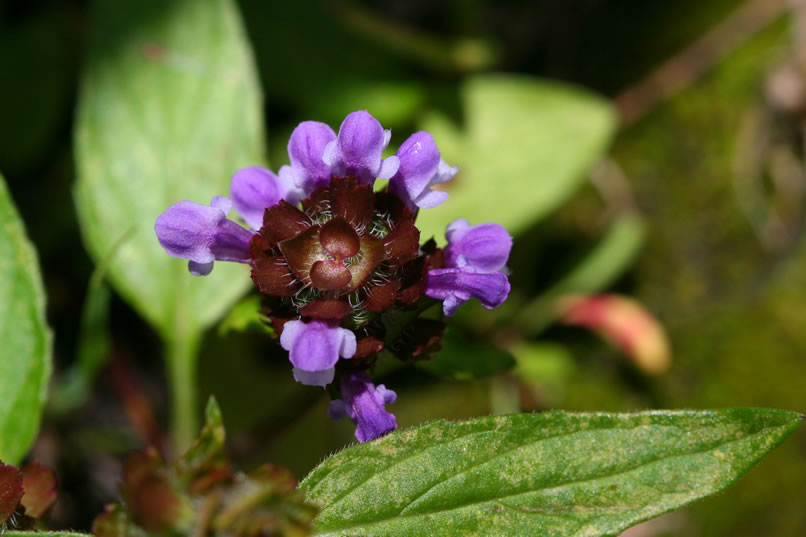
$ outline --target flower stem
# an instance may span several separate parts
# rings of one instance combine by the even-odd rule
[[[175,455],[179,455],[189,448],[197,433],[198,427],[198,417],[196,385],[198,349],[199,338],[198,333],[187,331],[183,333],[173,334],[173,337],[166,341],[167,351],[167,372],[171,389],[172,415],[172,433],[173,447]]]

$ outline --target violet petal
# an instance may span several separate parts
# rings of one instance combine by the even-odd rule
[[[463,304],[472,297],[478,298],[486,308],[490,309],[500,306],[506,299],[510,290],[510,285],[506,276],[500,272],[490,273],[477,273],[469,267],[464,268],[430,269],[427,276],[425,294],[432,298],[443,300],[443,308],[445,315],[450,316],[454,315],[458,306]]]
[[[236,261],[246,263],[250,262],[249,243],[252,233],[233,222],[226,219],[225,209],[230,209],[230,201],[223,197],[215,197],[211,202],[211,207],[188,201],[182,201],[172,206],[158,217],[155,223],[155,232],[160,243],[169,255],[191,261],[189,268],[193,274],[208,274],[212,269],[210,263],[216,260]]]
[[[252,166],[238,171],[232,178],[230,193],[236,210],[252,229],[257,230],[263,225],[263,215],[266,209],[276,204],[282,199],[294,204],[302,198],[302,192],[292,183],[279,177],[269,170],[258,166]]]
[[[355,435],[359,442],[367,442],[380,437],[396,429],[397,427],[395,416],[384,409],[387,403],[395,400],[394,392],[383,387],[375,387],[366,373],[362,372],[352,372],[344,375],[341,380],[341,391],[347,415],[353,419],[357,426]]]
[[[199,263],[192,261],[188,261],[188,268],[189,272],[193,275],[200,276],[204,276],[209,275],[212,270],[214,265],[213,261],[206,263]]]
[[[294,320],[285,323],[280,340],[281,346],[289,352],[289,358],[295,369],[295,378],[302,383],[322,386],[332,381],[332,371],[325,376],[322,372],[332,370],[340,356],[349,358],[354,355],[356,348],[355,336],[352,331],[332,325],[328,322],[316,320],[306,323],[300,320]],[[315,378],[305,373],[320,373]]]
[[[411,210],[418,208],[432,208],[442,203],[448,198],[448,194],[444,192],[431,190],[432,186],[445,182],[450,179],[457,173],[458,169],[449,166],[441,160],[440,153],[431,135],[424,131],[419,131],[410,136],[399,148],[397,154],[400,160],[400,166],[397,172],[390,182],[390,189],[402,199]]]
[[[506,265],[512,246],[512,238],[501,225],[493,223],[486,223],[470,227],[466,220],[460,219],[450,224],[446,232],[449,243],[448,247],[444,250],[446,267],[456,267],[460,265],[459,258],[463,257],[466,264],[474,268],[477,272],[486,273],[498,272]]]
[[[310,372],[299,368],[293,367],[293,376],[296,381],[304,385],[325,387],[333,381],[335,374],[335,366],[324,370]]]
[[[373,184],[375,179],[382,176],[390,177],[397,171],[398,159],[387,159],[388,162],[382,161],[382,152],[389,143],[390,135],[373,116],[366,111],[357,111],[348,115],[342,123],[340,127],[337,139],[332,141],[326,146],[322,157],[325,163],[330,166],[332,175],[344,177],[349,176],[355,177],[363,184]]]
[[[336,134],[329,126],[323,123],[314,121],[306,121],[299,124],[294,130],[289,140],[288,150],[291,167],[281,171],[281,177],[287,176],[293,179],[298,187],[308,195],[316,189],[329,183],[331,175],[331,168],[322,158],[326,145],[336,139]]]

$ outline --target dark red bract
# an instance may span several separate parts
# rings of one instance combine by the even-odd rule
[[[275,330],[281,334],[284,322],[301,317],[336,322],[355,331],[359,339],[358,357],[369,355],[383,348],[383,327],[373,322],[384,312],[394,308],[412,306],[422,295],[431,253],[419,250],[419,231],[414,224],[414,215],[397,196],[388,192],[374,192],[370,186],[360,184],[354,177],[340,178],[333,177],[328,187],[318,189],[298,208],[284,201],[265,210],[263,225],[249,243],[253,260],[252,279],[263,295]]]

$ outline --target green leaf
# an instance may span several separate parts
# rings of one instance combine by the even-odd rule
[[[46,395],[46,390],[51,371],[51,335],[45,319],[45,296],[35,251],[27,237],[22,223],[7,189],[4,179],[0,175],[0,303],[2,307],[0,311],[0,371],[0,461],[11,464],[17,464],[28,450],[37,433]]]
[[[488,343],[481,343],[470,341],[457,331],[447,328],[440,343],[442,348],[431,360],[415,362],[419,368],[438,376],[460,380],[474,380],[484,378],[497,373],[508,370],[515,366],[515,360],[509,352]]]
[[[517,365],[513,373],[535,391],[542,407],[560,407],[571,380],[577,371],[577,365],[571,352],[566,346],[555,343],[523,341],[510,348]]]
[[[611,225],[606,234],[576,266],[547,290],[519,309],[515,324],[528,333],[535,334],[539,333],[555,320],[558,314],[555,300],[568,294],[587,294],[599,291],[611,285],[631,264],[643,245],[646,235],[646,224],[642,218],[633,214],[624,214],[617,218]]]
[[[215,398],[210,395],[205,411],[205,423],[198,437],[192,446],[182,457],[178,458],[176,463],[183,473],[198,473],[202,471],[216,459],[222,455],[226,439],[226,433],[220,408]]]
[[[76,531],[21,531],[9,530],[3,533],[4,537],[93,537],[92,533],[80,533]]]
[[[233,332],[245,332],[249,330],[254,330],[275,337],[275,332],[268,322],[268,318],[263,315],[260,295],[249,295],[234,305],[218,325],[217,330],[219,335],[223,336]]]
[[[95,15],[89,57],[81,86],[76,132],[79,179],[75,191],[82,233],[90,253],[99,262],[108,258],[118,240],[130,233],[110,262],[107,275],[116,290],[167,337],[185,337],[217,320],[249,284],[248,267],[220,262],[209,277],[194,277],[188,274],[186,261],[170,258],[159,245],[152,228],[158,215],[182,199],[207,204],[213,196],[228,194],[230,177],[240,168],[262,163],[264,142],[261,96],[248,44],[235,5],[229,0],[148,0],[140,2],[98,1]]]
[[[82,312],[77,349],[77,362],[68,369],[60,383],[56,383],[52,388],[48,402],[48,410],[58,415],[71,412],[84,405],[92,395],[92,389],[99,374],[107,363],[110,353],[111,342],[108,329],[110,290],[104,281],[105,266],[102,264],[97,266],[90,279]]]
[[[437,210],[421,210],[416,221],[423,238],[442,237],[447,224],[457,218],[473,219],[471,223],[498,222],[514,234],[545,217],[570,196],[581,183],[588,169],[605,150],[615,128],[615,113],[605,100],[580,89],[559,83],[512,75],[481,75],[467,79],[462,89],[466,127],[466,133],[458,134],[448,121],[438,115],[427,116],[421,126],[432,133],[446,161],[462,169],[453,182],[446,185],[451,197]]]
[[[763,409],[730,409],[712,411],[651,411],[627,414],[553,412],[477,418],[462,422],[437,421],[411,430],[397,431],[377,441],[350,447],[324,461],[302,483],[308,499],[323,509],[314,524],[319,536],[383,536],[556,535],[615,536],[630,526],[727,488],[794,430],[803,418],[797,412]]]

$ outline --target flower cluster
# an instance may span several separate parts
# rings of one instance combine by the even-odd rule
[[[402,359],[424,359],[437,348],[444,324],[428,312],[430,306],[441,300],[444,315],[452,316],[460,305],[475,297],[487,308],[497,307],[508,297],[510,285],[503,271],[513,242],[501,225],[486,223],[474,226],[462,218],[447,226],[447,246],[440,250],[433,239],[422,243],[415,221],[419,209],[432,209],[446,200],[449,194],[431,187],[449,180],[459,171],[444,162],[430,133],[418,131],[401,144],[395,156],[381,157],[392,136],[368,111],[358,111],[347,115],[337,134],[326,124],[306,120],[294,129],[288,145],[290,163],[276,173],[255,166],[238,171],[232,179],[230,197],[214,197],[208,207],[188,201],[179,202],[159,216],[154,229],[167,254],[188,260],[191,274],[209,275],[216,260],[250,264],[252,279],[262,295],[265,312],[289,355],[295,380],[308,385],[329,386],[335,398],[329,412],[334,419],[347,416],[357,425],[356,438],[364,443],[396,429],[395,417],[384,408],[397,398],[393,391],[374,385],[367,374],[383,348]],[[248,228],[226,217],[233,207]],[[375,190],[376,179],[389,180],[387,189]]]

